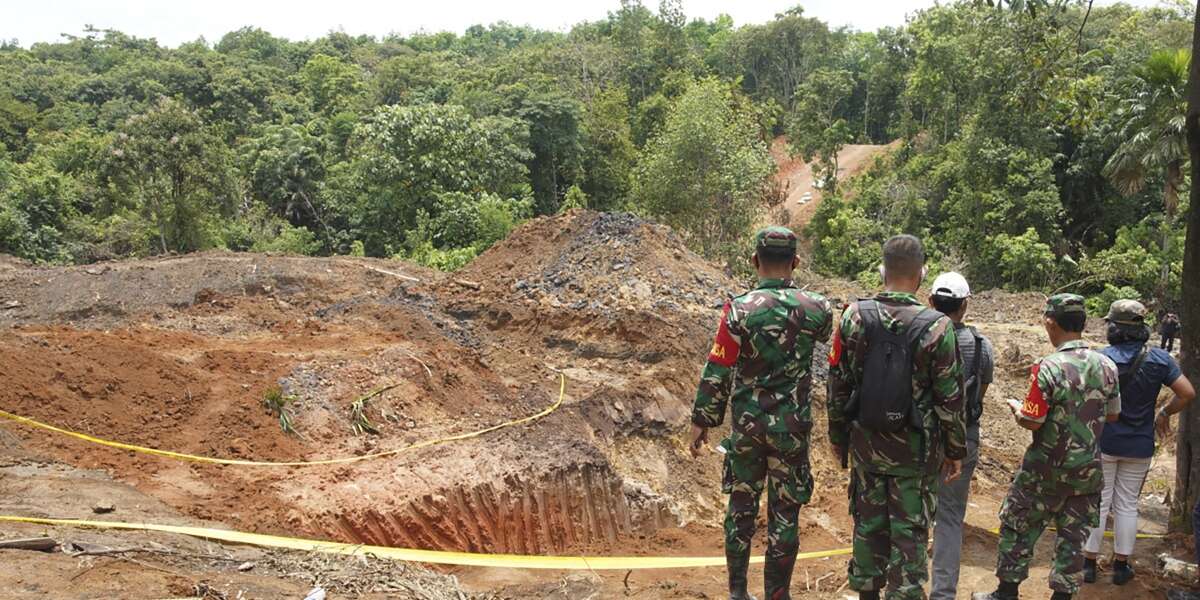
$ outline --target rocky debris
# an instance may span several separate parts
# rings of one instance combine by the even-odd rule
[[[458,600],[483,598],[465,593],[453,575],[441,574],[416,565],[366,557],[345,556],[287,551],[266,552],[258,564],[248,563],[257,570],[287,574],[288,577],[306,580],[313,586],[307,597],[312,599],[359,597],[365,594],[382,593],[387,597],[405,600]]]
[[[4,301],[25,310],[0,310],[0,323],[32,324],[69,322],[86,326],[109,327],[126,323],[144,314],[216,302],[217,308],[228,308],[235,299],[265,297],[285,301],[284,309],[301,301],[329,305],[370,289],[389,289],[398,283],[440,279],[442,275],[415,265],[400,265],[393,261],[344,257],[289,257],[213,252],[145,260],[129,260],[83,266],[49,268],[24,266],[22,262],[0,259],[0,274],[3,278]]]
[[[1166,578],[1182,582],[1191,583],[1196,581],[1197,575],[1200,571],[1197,565],[1171,557],[1169,554],[1164,553],[1157,556],[1157,565],[1162,575]]]
[[[574,211],[565,215],[537,219],[521,227],[508,239],[487,252],[465,270],[465,275],[476,281],[491,281],[491,287],[515,300],[578,311],[589,310],[603,313],[618,309],[637,309],[661,312],[705,312],[718,309],[727,298],[737,293],[738,284],[712,264],[688,250],[682,239],[668,227],[647,222],[630,213],[597,213],[586,211]]]

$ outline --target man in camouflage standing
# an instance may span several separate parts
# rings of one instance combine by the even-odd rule
[[[1024,402],[1009,401],[1019,424],[1034,434],[1000,512],[1001,529],[997,565],[998,589],[990,594],[975,593],[974,600],[1017,600],[1019,584],[1027,578],[1034,547],[1047,524],[1057,526],[1056,554],[1050,577],[1052,600],[1071,600],[1083,581],[1084,556],[1081,549],[1090,529],[1098,525],[1100,494],[1104,484],[1098,442],[1105,422],[1117,421],[1121,408],[1117,367],[1106,355],[1090,350],[1081,337],[1086,324],[1086,309],[1082,296],[1061,293],[1048,299],[1042,321],[1056,352],[1045,357],[1033,366],[1030,390]]]
[[[729,495],[725,524],[725,545],[731,600],[751,600],[747,587],[747,573],[760,498],[765,483],[768,494],[768,546],[765,569],[765,587],[768,600],[787,600],[798,545],[798,508],[810,500],[813,484],[809,460],[811,365],[815,345],[829,338],[832,318],[829,302],[818,294],[797,289],[790,278],[798,263],[796,234],[783,227],[771,227],[755,235],[752,262],[760,279],[756,289],[727,303],[696,396],[692,418],[691,453],[697,457],[707,441],[708,429],[722,424],[728,399],[732,398],[732,432],[721,444],[725,452],[723,491]]]
[[[915,295],[925,275],[925,254],[920,240],[904,234],[890,239],[884,246],[883,276],[885,289],[873,299],[851,304],[842,315],[830,355],[829,434],[835,453],[848,458],[852,468],[849,496],[854,525],[853,553],[849,568],[849,585],[863,599],[877,600],[886,586],[889,600],[925,599],[923,586],[928,576],[926,546],[936,501],[939,464],[948,482],[957,479],[966,450],[962,376],[955,329],[950,319],[923,306]],[[903,385],[911,381],[910,422],[898,431],[871,430],[859,423],[862,419],[864,372],[869,346],[882,341],[885,332],[865,326],[866,318],[911,342],[910,364],[904,364]],[[889,564],[898,570],[889,574]]]

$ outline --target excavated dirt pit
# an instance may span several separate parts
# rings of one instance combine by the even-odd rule
[[[122,442],[207,456],[270,461],[317,460],[370,453],[489,427],[536,413],[557,400],[560,377],[567,378],[563,407],[540,421],[473,438],[356,464],[297,468],[222,466],[186,462],[108,449],[22,427],[7,427],[19,445],[66,464],[108,472],[188,518],[215,521],[243,530],[391,546],[500,553],[651,552],[644,540],[712,515],[718,500],[707,490],[714,465],[692,463],[677,451],[676,430],[686,419],[695,370],[717,305],[735,286],[722,273],[689,253],[671,232],[625,215],[584,214],[537,222],[457,275],[444,275],[398,263],[357,259],[315,259],[219,254],[61,269],[8,267],[0,275],[7,310],[0,312],[5,379],[0,407],[48,423]],[[273,394],[286,399],[294,434],[286,433],[263,399]],[[644,445],[650,465],[613,454],[620,444]],[[353,413],[353,400],[387,387]],[[75,516],[46,505],[39,516]],[[374,432],[354,431],[356,421]]]
[[[0,277],[0,408],[46,422],[122,442],[209,456],[267,461],[304,461],[363,455],[491,427],[540,412],[558,399],[560,378],[566,381],[562,408],[533,423],[365,462],[300,468],[217,466],[112,450],[8,423],[0,429],[0,449],[13,449],[16,465],[39,464],[101,472],[163,507],[148,517],[123,500],[111,518],[206,523],[248,531],[378,545],[492,553],[680,556],[721,554],[719,460],[715,453],[693,461],[682,446],[697,376],[722,302],[744,286],[690,252],[672,231],[625,215],[576,212],[531,222],[457,274],[441,274],[393,261],[219,254],[52,269],[3,262]],[[481,598],[714,597],[723,589],[721,569],[568,576],[489,569],[445,569]],[[1029,362],[1045,344],[1037,327],[1038,297],[996,293],[979,296],[975,313],[1001,353],[995,399],[1023,394]],[[818,486],[813,503],[800,514],[803,550],[845,547],[851,539],[843,473],[827,450],[823,424],[824,383],[816,382],[813,469]],[[1026,440],[999,401],[986,408],[984,461],[977,474],[971,523],[988,528]],[[32,516],[81,517],[87,503],[24,497],[23,471],[9,471],[5,488],[20,498],[2,508]],[[829,598],[845,583],[843,558],[798,565],[798,597]],[[987,586],[995,541],[969,535],[971,560],[963,578]],[[862,294],[855,286],[812,278],[803,282],[839,300]],[[268,396],[285,399],[293,434],[284,431],[277,413],[263,406]],[[1167,478],[1167,461],[1158,461],[1154,477]]]

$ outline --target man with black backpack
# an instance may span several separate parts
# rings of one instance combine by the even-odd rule
[[[923,586],[928,576],[926,550],[930,521],[934,512],[939,464],[948,482],[958,479],[966,452],[962,372],[953,322],[943,314],[923,306],[915,295],[926,274],[925,255],[921,241],[911,235],[900,235],[885,242],[881,269],[885,290],[873,298],[850,304],[841,317],[830,354],[829,433],[834,452],[852,467],[849,494],[854,527],[853,553],[849,568],[849,585],[864,600],[879,600],[881,591],[889,585],[888,600],[924,600]],[[888,574],[889,564],[900,571]]]
[[[930,304],[953,321],[964,375],[964,388],[967,426],[966,433],[967,455],[963,463],[962,476],[954,482],[941,485],[938,493],[937,508],[934,530],[931,600],[955,600],[960,568],[963,527],[972,477],[979,458],[980,420],[983,410],[983,400],[992,381],[994,368],[993,348],[989,340],[964,322],[971,293],[967,280],[960,273],[948,272],[939,276],[933,283]]]

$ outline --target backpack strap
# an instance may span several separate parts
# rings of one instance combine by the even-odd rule
[[[859,313],[864,325],[864,329],[869,330],[873,330],[882,325],[882,318],[880,312],[878,303],[872,299],[861,299],[857,301]]]
[[[1125,389],[1136,375],[1142,368],[1149,354],[1149,348],[1144,345],[1138,355],[1125,372],[1119,374],[1119,383],[1122,390]]]
[[[944,315],[938,311],[928,308],[923,308],[919,314],[909,323],[906,335],[910,353],[910,359],[915,367],[916,357],[919,351],[918,347],[922,338]],[[912,427],[922,433],[920,440],[920,459],[922,466],[928,462],[928,451],[933,445],[930,436],[937,433],[925,430],[923,421],[918,411],[915,397],[910,407],[909,420]]]
[[[909,342],[913,344],[914,358],[915,356],[915,346],[921,339],[944,315],[936,310],[925,308],[909,323],[907,331]]]
[[[967,326],[962,329],[970,331],[974,341],[975,352],[973,358],[973,364],[971,365],[969,373],[972,378],[977,378],[980,372],[983,346],[983,339],[974,327]]]
[[[881,335],[887,335],[891,333],[884,325],[879,303],[873,299],[863,299],[858,301],[859,314],[863,324],[863,335],[859,345],[861,351],[860,358],[864,358],[871,339],[877,339]]]

